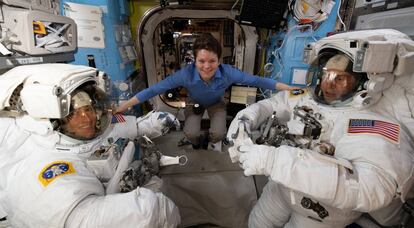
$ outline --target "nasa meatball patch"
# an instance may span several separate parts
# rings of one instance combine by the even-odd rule
[[[52,163],[43,168],[38,177],[39,180],[41,184],[45,187],[55,180],[56,179],[64,175],[71,174],[76,172],[71,162],[63,161],[56,161]]]

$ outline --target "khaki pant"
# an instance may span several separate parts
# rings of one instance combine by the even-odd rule
[[[226,110],[226,106],[223,100],[215,104],[205,108],[207,110],[210,121],[209,136],[209,142],[215,143],[221,141],[225,136],[227,128],[226,125],[226,117],[227,115]],[[193,105],[187,105],[185,112],[185,121],[184,132],[187,138],[195,145],[199,144],[201,133],[201,123],[202,117],[205,111],[204,109],[201,114],[195,114],[193,111]],[[195,102],[189,98],[187,100],[187,104],[194,104]]]

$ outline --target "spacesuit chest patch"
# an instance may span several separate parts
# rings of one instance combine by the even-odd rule
[[[56,161],[50,164],[49,164],[43,168],[38,177],[38,179],[43,186],[45,187],[55,180],[55,179],[64,175],[76,173],[76,172],[71,162],[63,161]]]
[[[400,126],[397,124],[387,122],[378,120],[360,119],[350,119],[349,121],[348,132],[350,134],[374,134],[379,135],[389,140],[394,143],[399,143]]]
[[[113,124],[116,123],[121,123],[126,122],[125,117],[124,119],[123,115],[119,114],[114,114],[112,117],[111,123]]]

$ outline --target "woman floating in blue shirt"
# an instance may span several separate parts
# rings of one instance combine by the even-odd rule
[[[130,107],[145,101],[168,90],[179,87],[183,87],[187,89],[189,97],[187,103],[200,104],[203,108],[201,113],[194,110],[193,107],[187,106],[185,110],[185,120],[184,133],[188,139],[192,142],[194,150],[200,148],[201,132],[201,121],[205,108],[207,111],[210,119],[209,142],[219,144],[226,134],[226,107],[223,98],[226,89],[231,85],[235,83],[266,89],[288,90],[299,89],[283,83],[279,83],[273,79],[256,76],[245,73],[228,64],[220,64],[219,60],[221,56],[221,45],[211,34],[201,34],[195,41],[193,46],[195,58],[195,63],[188,66],[174,73],[158,83],[140,92],[116,109],[116,113],[122,113]]]

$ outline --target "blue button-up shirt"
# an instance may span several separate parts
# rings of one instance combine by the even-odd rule
[[[266,89],[275,89],[275,84],[278,82],[269,78],[265,78],[248,74],[237,69],[230,65],[224,64],[220,64],[212,80],[208,82],[203,81],[200,76],[195,64],[191,64],[167,77],[165,79],[150,87],[141,91],[134,96],[141,102],[143,102],[170,89],[176,88],[181,86],[187,89],[190,97],[195,101],[205,107],[215,104],[220,101],[226,90],[231,84],[236,83]]]

